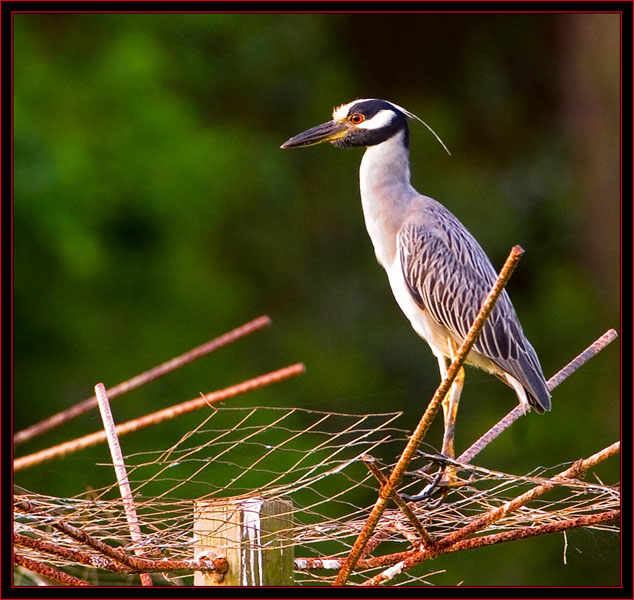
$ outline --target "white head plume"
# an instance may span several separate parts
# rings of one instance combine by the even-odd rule
[[[443,141],[439,136],[432,128],[431,126],[427,124],[424,120],[419,117],[411,112],[398,105],[389,101],[385,101],[387,102],[403,113],[411,120],[416,120],[423,124],[433,135],[445,150],[451,157],[451,153]]]
[[[407,118],[418,121],[424,125],[432,134],[451,157],[451,153],[445,144],[436,132],[422,119],[416,115],[400,106],[390,101],[385,101],[399,111],[406,115]],[[377,99],[357,99],[348,103],[335,107],[332,114],[334,120],[341,121],[347,117],[350,106],[360,102],[363,102]]]

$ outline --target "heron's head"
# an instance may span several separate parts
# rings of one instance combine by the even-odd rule
[[[387,101],[378,99],[359,99],[335,108],[332,115],[332,120],[309,129],[287,140],[281,147],[282,149],[311,146],[325,142],[329,142],[338,147],[349,147],[372,146],[382,143],[399,133],[404,132],[404,143],[408,145],[409,135],[407,119],[416,117],[397,105]]]

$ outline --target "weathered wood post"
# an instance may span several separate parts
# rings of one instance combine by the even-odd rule
[[[271,586],[294,585],[293,566],[294,552],[292,536],[293,518],[293,508],[290,500],[252,498],[234,498],[196,501],[194,508],[195,559],[225,557],[229,564],[229,571],[225,574],[194,572],[194,586]]]

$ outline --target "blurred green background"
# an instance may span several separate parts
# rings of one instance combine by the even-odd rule
[[[549,377],[608,328],[620,329],[619,86],[619,16],[583,14],[471,15],[449,14],[190,14],[16,14],[14,20],[14,426],[16,431],[92,395],[95,382],[112,386],[262,314],[271,315],[273,325],[112,403],[117,423],[301,360],[308,374],[231,401],[231,406],[291,406],[353,413],[403,411],[413,429],[439,381],[436,361],[397,307],[364,228],[358,192],[358,167],[362,151],[321,147],[285,152],[278,148],[287,138],[329,118],[332,107],[359,97],[387,98],[418,114],[434,128],[453,152],[450,158],[423,126],[412,124],[411,165],[414,187],[446,204],[477,237],[498,269],[515,243],[527,250],[509,285],[510,296]],[[480,464],[518,474],[587,456],[620,437],[619,340],[555,390],[553,412],[523,419],[479,456]],[[568,532],[567,565],[563,561],[564,537],[557,535],[435,559],[433,569],[448,569],[435,583],[451,585],[618,585],[619,537],[594,531]],[[15,483],[37,493],[68,496],[113,482],[104,445],[15,474]],[[516,404],[514,392],[489,375],[469,368],[458,419],[457,448],[459,452]],[[200,421],[199,414],[124,438],[124,452],[158,449]],[[15,450],[17,456],[100,429],[98,413],[94,411]],[[597,471],[608,484],[619,479],[618,459]],[[440,418],[425,441],[440,446]]]

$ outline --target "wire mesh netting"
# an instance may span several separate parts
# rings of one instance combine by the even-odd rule
[[[78,542],[53,525],[61,520],[78,528],[95,539],[131,553],[138,549],[149,559],[189,561],[197,557],[200,541],[195,534],[194,515],[201,502],[228,499],[282,500],[289,508],[285,527],[277,533],[277,543],[294,549],[295,585],[330,585],[360,532],[377,497],[379,484],[364,462],[371,455],[387,476],[411,433],[400,425],[401,413],[355,415],[290,408],[215,408],[198,426],[168,447],[125,456],[143,536],[141,546],[132,545],[125,513],[116,485],[69,498],[55,498],[17,489],[14,533],[56,546],[55,556],[36,544],[19,548],[27,557],[50,564],[96,585],[137,585],[139,575],[103,569],[103,554],[89,544],[81,547],[81,556],[74,553]],[[533,486],[541,484],[565,466],[539,467],[523,477],[469,465],[459,468],[460,482],[441,502],[408,504],[432,537],[444,536]],[[569,479],[547,500],[535,500],[487,526],[481,533],[490,534],[531,526],[544,525],[620,508],[619,486]],[[398,554],[421,545],[416,529],[396,506],[386,510],[350,582],[359,585],[398,560]],[[433,585],[436,571],[424,562],[421,568],[400,573],[391,583],[395,585]],[[416,494],[431,477],[423,468],[431,458],[423,456],[412,463],[412,470],[399,491]],[[169,570],[153,576],[158,585],[193,585],[193,570]],[[601,523],[592,527],[618,532],[618,525]]]

